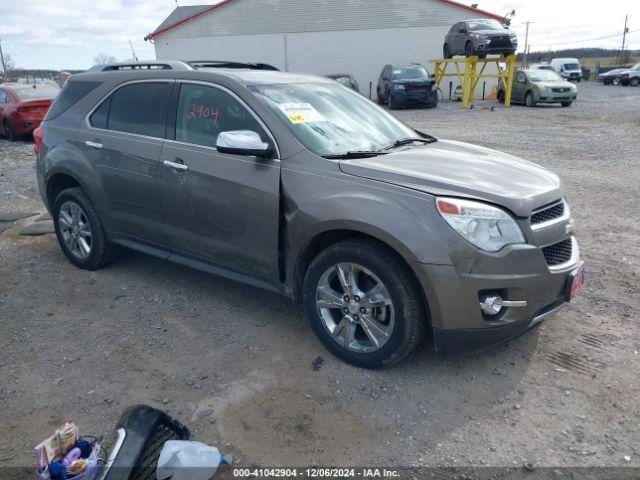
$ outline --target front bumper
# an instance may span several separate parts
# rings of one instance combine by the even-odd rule
[[[399,106],[420,106],[435,107],[438,103],[438,97],[437,90],[430,90],[426,92],[415,93],[408,90],[392,90],[390,93],[393,103]]]
[[[413,268],[425,292],[433,332],[436,351],[453,354],[468,353],[484,350],[519,336],[537,325],[549,315],[566,304],[566,294],[569,278],[581,265],[578,249],[569,263],[553,270],[548,267],[541,249],[532,245],[510,245],[495,253],[483,252],[474,257],[467,258],[455,265],[440,265],[413,263]],[[480,307],[479,294],[486,291],[497,292],[506,300],[527,302],[526,306],[514,307],[504,307],[500,315],[486,318]]]
[[[577,98],[577,92],[568,92],[564,93],[562,92],[560,93],[541,93],[538,101],[542,103],[555,103],[571,101],[575,101]]]

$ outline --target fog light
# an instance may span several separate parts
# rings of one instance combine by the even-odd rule
[[[490,295],[485,295],[481,296],[480,300],[480,306],[483,313],[487,315],[497,315],[501,311],[503,304],[503,300],[501,296],[492,294]]]

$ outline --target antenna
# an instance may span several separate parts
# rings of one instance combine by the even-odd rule
[[[139,61],[134,49],[134,48],[132,44],[131,40],[129,40],[130,47],[132,51],[132,57],[134,61]]]

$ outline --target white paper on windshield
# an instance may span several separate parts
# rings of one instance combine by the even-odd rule
[[[278,105],[281,110],[287,117],[292,124],[320,122],[325,121],[325,119],[310,103],[285,103]]]

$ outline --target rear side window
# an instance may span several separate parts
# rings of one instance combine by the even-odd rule
[[[126,85],[118,89],[102,102],[90,117],[90,122],[93,127],[160,138],[164,138],[166,110],[172,84],[164,82],[144,82]]]
[[[44,120],[50,120],[57,117],[70,108],[94,89],[100,85],[100,82],[80,81],[71,81],[70,79],[62,90],[57,96],[49,110]]]

